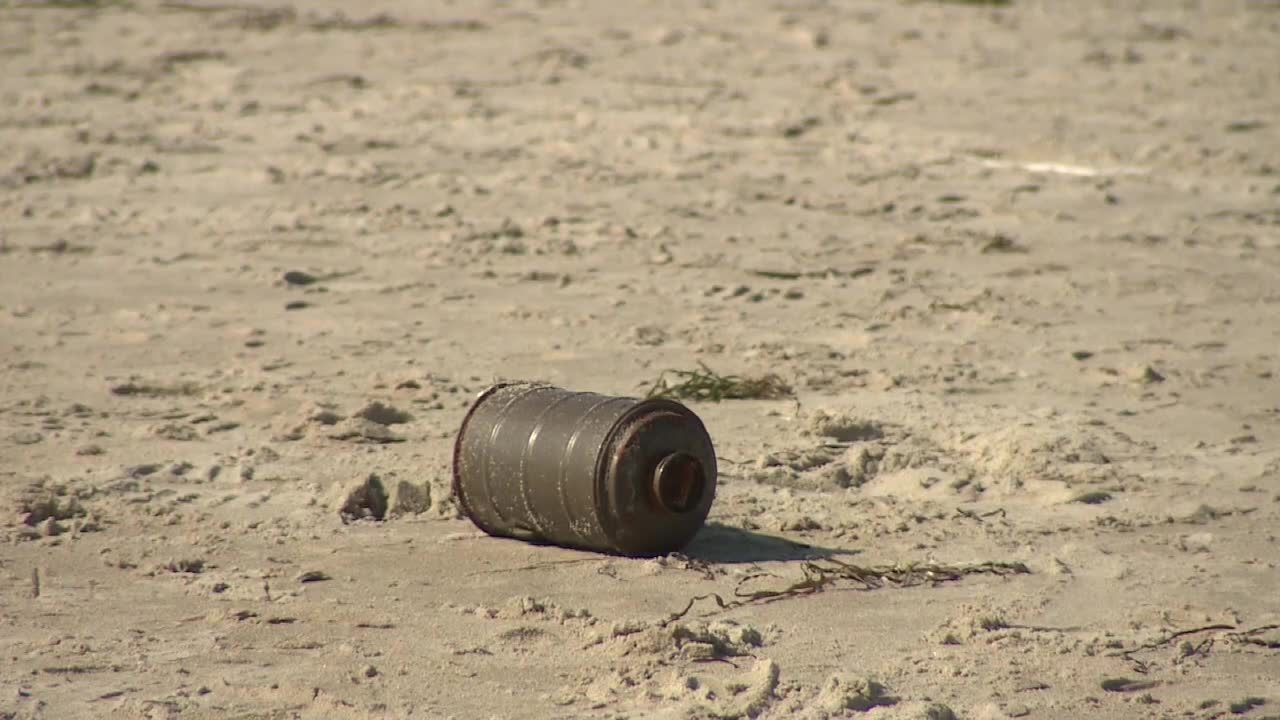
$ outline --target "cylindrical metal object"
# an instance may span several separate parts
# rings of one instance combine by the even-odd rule
[[[663,399],[642,400],[570,391],[538,383],[499,384],[481,393],[465,417],[455,443],[453,462],[453,490],[467,516],[488,534],[633,556],[651,556],[677,551],[689,542],[704,522],[714,498],[717,472],[713,443],[700,419],[681,403]]]

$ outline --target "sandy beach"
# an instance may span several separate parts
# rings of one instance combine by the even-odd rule
[[[704,2],[539,0],[217,3],[198,0],[0,1],[0,719],[157,718],[729,718],[992,720],[1007,718],[1280,718],[1280,4],[1271,0]],[[717,376],[776,377],[790,389],[776,397],[687,401],[712,435],[721,476],[708,524],[682,553],[639,560],[488,537],[464,517],[450,489],[453,437],[475,394],[507,378],[630,397],[701,367]]]

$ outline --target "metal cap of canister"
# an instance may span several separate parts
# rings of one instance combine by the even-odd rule
[[[677,551],[688,543],[702,526],[714,500],[717,472],[714,448],[702,421],[684,405],[667,399],[636,399],[570,391],[543,384],[520,382],[495,385],[479,395],[464,419],[455,443],[453,462],[453,490],[465,514],[487,534],[631,556],[652,556]]]

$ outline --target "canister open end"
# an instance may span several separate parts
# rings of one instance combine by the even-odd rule
[[[653,476],[653,497],[659,507],[671,513],[686,513],[699,507],[707,482],[705,472],[701,462],[694,456],[688,453],[677,452],[663,458],[656,466]]]

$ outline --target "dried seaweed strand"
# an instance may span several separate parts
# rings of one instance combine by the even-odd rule
[[[606,558],[594,557],[559,560],[551,560],[513,567],[484,569],[471,572],[467,576],[473,576],[489,574],[517,572],[546,569],[554,566],[602,562]]]
[[[915,563],[873,566],[866,567],[831,559],[820,561],[807,561],[801,565],[802,579],[782,589],[742,590],[742,583],[761,575],[752,575],[740,582],[734,593],[734,600],[727,601],[718,594],[713,593],[692,597],[682,610],[672,614],[663,622],[664,626],[687,615],[699,601],[713,599],[721,612],[753,603],[764,603],[816,594],[843,580],[861,583],[861,590],[873,590],[889,585],[895,587],[907,587],[924,584],[956,581],[970,575],[989,574],[1005,576],[1032,572],[1025,564],[1017,562],[989,562],[967,565],[947,565]]]
[[[1030,573],[1030,569],[1023,563],[991,562],[970,565],[900,564],[865,567],[833,559],[829,559],[819,562],[810,561],[802,564],[803,579],[783,590],[762,590],[745,593],[736,590],[734,595],[754,601],[770,601],[783,598],[820,592],[841,579],[859,583],[864,590],[878,589],[888,585],[895,587],[906,587],[923,584],[955,581],[969,575],[980,574],[1008,575]]]
[[[1280,624],[1271,624],[1233,633],[1228,633],[1228,637],[1234,640],[1257,645],[1268,648],[1275,648],[1280,647],[1280,644],[1267,642],[1259,639],[1253,636],[1272,630],[1280,630]]]
[[[646,398],[666,398],[718,402],[728,399],[779,399],[793,396],[793,389],[774,373],[751,377],[719,374],[700,361],[699,368],[694,370],[664,370],[646,393]],[[668,381],[668,374],[676,376],[677,382]]]
[[[1213,624],[1173,632],[1157,640],[1117,653],[1133,665],[1136,672],[1145,673],[1149,670],[1149,664],[1133,655],[1141,652],[1158,649],[1168,646],[1180,638],[1207,632],[1237,631],[1237,626],[1228,624]],[[1280,629],[1280,623],[1227,633],[1226,637],[1238,641],[1270,647],[1266,643],[1256,640],[1254,636],[1270,630]],[[1211,648],[1216,638],[1209,637],[1185,653],[1184,657],[1199,655]]]
[[[738,601],[726,602],[717,592],[691,597],[683,609],[668,616],[661,624],[665,626],[686,616],[693,608],[697,602],[708,599],[713,599],[722,611],[738,607],[747,604],[742,601]]]

